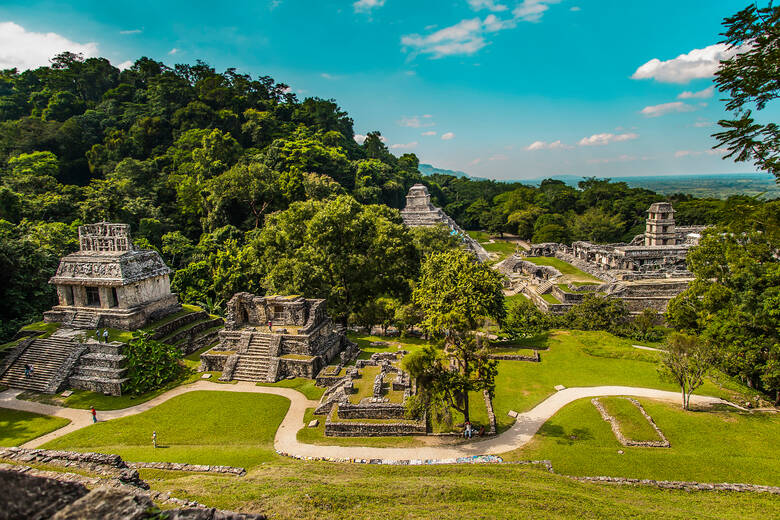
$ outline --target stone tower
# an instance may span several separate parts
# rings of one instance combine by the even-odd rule
[[[676,245],[677,239],[675,227],[674,215],[675,211],[670,203],[661,202],[652,204],[648,210],[648,217],[646,223],[645,241],[644,246],[661,246]]]

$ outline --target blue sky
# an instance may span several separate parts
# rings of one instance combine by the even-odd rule
[[[722,160],[710,135],[717,127],[712,123],[726,115],[717,92],[710,92],[712,71],[724,50],[717,46],[722,19],[744,8],[748,1],[655,0],[651,1],[583,0],[377,0],[327,1],[269,0],[220,2],[186,1],[73,1],[5,0],[0,7],[0,67],[44,65],[48,56],[62,47],[109,58],[116,65],[145,55],[171,64],[202,59],[220,70],[230,66],[253,75],[268,75],[291,86],[301,98],[312,95],[334,99],[354,117],[356,134],[380,129],[395,153],[414,152],[423,162],[497,179],[519,179],[553,175],[609,176],[751,172],[751,166]],[[777,117],[776,110],[769,108],[763,117]]]

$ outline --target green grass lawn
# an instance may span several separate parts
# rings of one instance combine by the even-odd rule
[[[297,390],[305,395],[307,399],[314,400],[319,400],[325,392],[326,388],[319,387],[315,386],[315,381],[307,378],[297,378],[293,379],[286,379],[273,383],[257,383],[257,386],[265,386],[291,388]]]
[[[526,257],[524,259],[537,265],[541,265],[554,267],[564,275],[568,275],[573,280],[585,282],[593,282],[602,283],[602,281],[566,262],[554,257]]]
[[[769,518],[778,507],[778,497],[764,493],[728,493],[676,491],[639,487],[577,482],[535,467],[502,465],[398,466],[324,463],[281,459],[274,463],[259,466],[242,478],[211,475],[177,475],[151,483],[154,489],[223,509],[262,513],[279,520],[331,520],[348,518],[356,520],[393,519],[519,519],[568,519],[579,520],[602,519],[664,520]]]
[[[551,294],[549,293],[539,295],[548,303],[553,304],[560,304],[561,302]]]
[[[0,408],[0,446],[9,447],[18,446],[69,424],[70,420],[63,418],[36,414],[22,411]]]
[[[360,378],[353,381],[355,393],[349,395],[349,398],[352,403],[357,404],[363,399],[373,396],[373,389],[374,381],[380,370],[380,366],[366,366],[360,370]]]
[[[45,448],[115,453],[130,461],[157,461],[186,462],[196,464],[218,464],[247,467],[274,460],[273,437],[289,406],[289,400],[280,396],[260,394],[197,391],[175,397],[146,412],[89,426],[46,444]],[[154,449],[151,444],[152,431],[157,431],[159,448]]]
[[[660,441],[662,440],[650,423],[644,416],[636,405],[627,399],[619,397],[603,397],[598,399],[609,415],[617,420],[621,432],[626,439],[636,441]]]
[[[661,380],[657,370],[659,352],[639,350],[632,347],[633,340],[613,336],[607,332],[572,331],[554,331],[549,334],[529,339],[526,346],[550,349],[543,353],[540,364],[517,361],[499,361],[499,371],[496,381],[496,391],[493,403],[500,430],[508,428],[514,420],[507,416],[509,409],[521,412],[529,410],[555,392],[554,386],[559,384],[568,387],[610,385],[619,385],[655,388],[674,391],[679,390],[674,384]],[[719,386],[708,380],[696,393],[734,399],[734,391],[744,392],[748,390],[732,383]]]
[[[550,459],[557,472],[575,475],[604,475],[640,478],[713,482],[740,482],[779,486],[780,482],[780,466],[778,462],[777,441],[780,437],[780,418],[776,414],[744,413],[727,406],[713,411],[685,411],[677,404],[645,399],[638,399],[670,442],[671,448],[624,447],[618,443],[608,423],[604,421],[589,399],[583,399],[568,405],[546,423],[531,443],[525,447],[505,455],[506,459]]]

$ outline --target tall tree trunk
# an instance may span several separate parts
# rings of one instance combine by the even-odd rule
[[[466,422],[470,422],[470,416],[469,397],[468,392],[465,392],[464,399],[464,421]]]

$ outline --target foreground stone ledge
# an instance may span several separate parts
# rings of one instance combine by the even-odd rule
[[[134,469],[154,469],[172,471],[176,471],[226,474],[240,476],[246,475],[246,468],[228,466],[214,465],[198,465],[182,463],[160,462],[131,462],[127,465]]]

